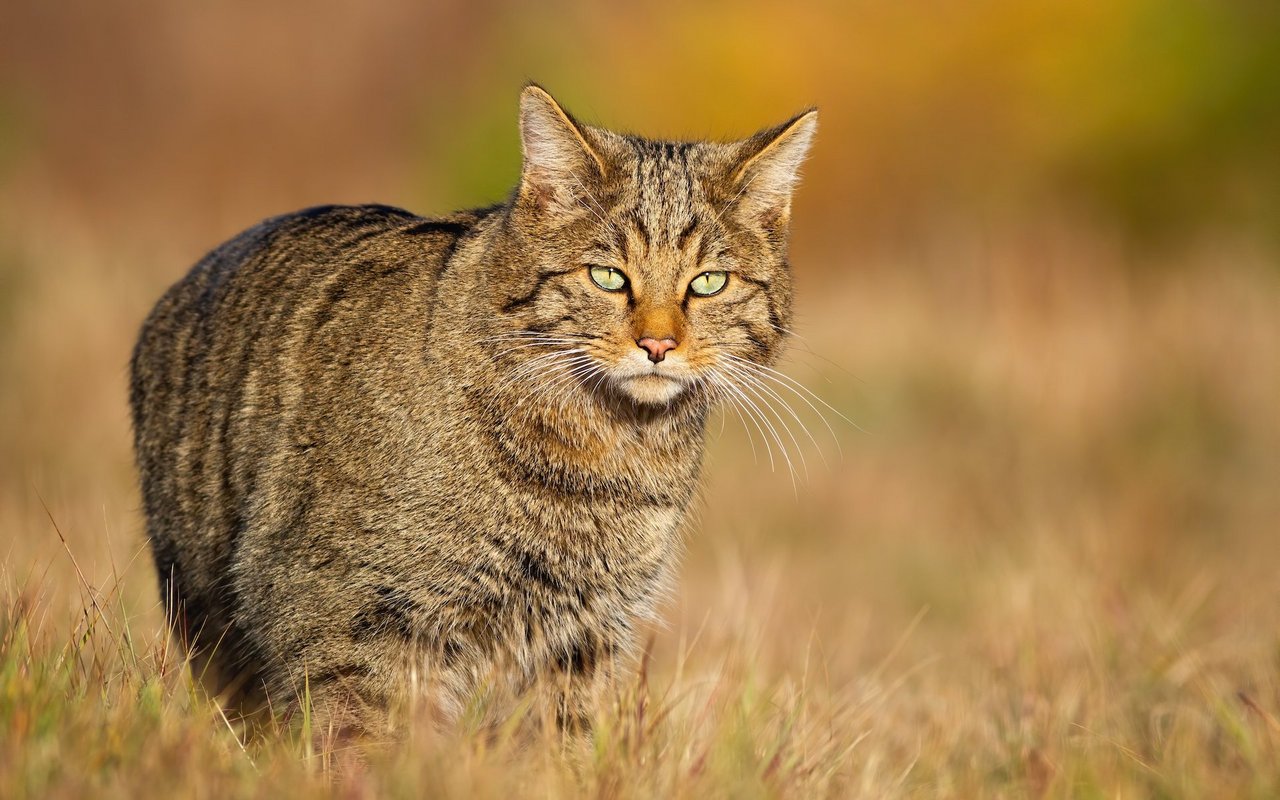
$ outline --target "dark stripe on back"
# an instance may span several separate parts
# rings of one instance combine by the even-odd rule
[[[432,234],[448,234],[456,236],[461,236],[465,234],[471,229],[472,225],[463,222],[450,220],[428,220],[403,230],[404,235],[414,236]]]

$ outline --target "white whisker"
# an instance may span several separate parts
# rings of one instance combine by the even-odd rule
[[[506,389],[525,378],[537,373],[541,369],[547,369],[558,360],[579,356],[585,356],[586,351],[580,348],[575,348],[568,350],[560,350],[537,356],[518,365],[495,389],[495,394],[499,395]]]
[[[773,448],[756,412],[752,410],[754,406],[747,397],[730,382],[716,374],[717,383],[733,397],[735,403],[750,419],[760,434],[768,456],[771,471],[776,471],[777,467],[773,454]]]
[[[787,465],[793,485],[793,489],[798,494],[797,476],[791,456],[779,432],[759,403],[736,386],[729,384],[747,406],[758,418],[772,436],[781,454]],[[751,391],[749,386],[746,391]]]
[[[772,389],[764,380],[777,381],[767,374],[752,370],[742,363],[738,363],[733,367],[752,377],[758,387],[783,406],[793,419],[802,429],[819,454],[825,465],[829,467],[821,446],[802,417],[797,413],[787,400]],[[805,402],[823,422],[827,427],[840,454],[840,443],[824,416],[805,397],[800,396],[801,400]],[[778,384],[783,388],[789,388],[784,385]]]
[[[755,443],[755,439],[739,405],[735,398],[719,386],[714,380],[713,376],[708,376],[710,385],[713,393],[713,398],[723,400],[731,407],[741,422],[753,455],[753,463],[759,464],[758,452]],[[722,415],[722,434],[724,417]]]
[[[571,397],[569,390],[576,384],[581,386],[583,382],[601,368],[589,359],[564,368],[564,374],[557,380],[546,388],[542,395],[551,396],[560,393],[558,407],[562,412]]]
[[[813,444],[824,464],[826,462],[820,446],[803,421],[785,400],[760,380],[740,367],[732,367],[728,365],[722,365],[723,369],[737,376],[741,381],[777,418],[779,423],[788,434],[795,446],[807,479],[809,474],[802,446],[790,427],[789,423],[775,407],[774,402],[778,403],[787,411]]]
[[[826,425],[833,438],[839,444],[839,439],[824,414],[809,401],[810,397],[862,433],[867,433],[864,429],[848,417],[819,396],[792,378],[772,368],[751,362],[736,356],[726,354],[727,358],[738,364],[747,366],[761,373],[761,377],[771,376],[782,386],[803,399],[818,415]]]

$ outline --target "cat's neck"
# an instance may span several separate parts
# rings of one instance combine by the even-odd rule
[[[465,414],[471,421],[470,429],[487,441],[500,460],[525,479],[573,493],[588,494],[617,491],[646,495],[658,504],[675,506],[687,503],[696,484],[702,459],[708,405],[702,397],[689,396],[665,406],[643,406],[588,385],[578,386],[553,398],[542,396],[532,384],[505,385],[493,362],[479,357],[466,367],[460,384],[465,385]]]
[[[489,399],[506,423],[516,430],[537,431],[554,440],[559,450],[568,453],[580,453],[583,459],[591,460],[612,452],[635,454],[641,451],[672,452],[702,439],[707,411],[707,402],[700,396],[683,396],[663,405],[639,404],[612,388],[586,379],[573,381],[554,395],[547,395],[537,383],[500,387]]]
[[[628,401],[584,391],[563,404],[551,404],[533,399],[522,402],[512,397],[499,398],[497,405],[504,429],[498,445],[512,458],[549,480],[591,492],[608,486],[663,499],[666,505],[683,505],[689,498],[697,479],[703,453],[706,407],[695,399],[660,408],[636,406]]]

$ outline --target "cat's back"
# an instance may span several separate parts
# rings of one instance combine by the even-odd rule
[[[466,214],[439,220],[426,219],[403,210],[382,205],[319,206],[265,220],[215,248],[166,292],[144,324],[134,361],[162,352],[157,338],[182,333],[202,322],[251,315],[282,306],[315,311],[317,328],[334,321],[344,303],[360,301],[362,293],[385,288],[391,275],[409,276],[429,288],[459,239],[470,231],[477,217]],[[210,327],[193,333],[213,331]]]
[[[255,396],[255,378],[307,378],[314,368],[346,358],[358,347],[367,351],[371,339],[395,337],[408,316],[429,314],[437,281],[460,239],[473,230],[476,214],[431,221],[389,206],[321,206],[267,220],[212,250],[161,298],[143,326],[132,361],[131,402],[139,445],[174,446],[188,415],[206,420],[218,405],[246,401],[265,411],[274,398]]]
[[[322,206],[267,220],[214,249],[161,298],[143,326],[132,360],[131,401],[144,504],[163,588],[176,581],[190,610],[224,624],[211,599],[217,576],[225,571],[237,532],[245,529],[268,484],[285,485],[297,461],[334,451],[332,439],[378,430],[368,392],[393,392],[402,383],[434,305],[434,292],[458,245],[474,231],[485,212],[469,212],[433,221],[390,206]]]

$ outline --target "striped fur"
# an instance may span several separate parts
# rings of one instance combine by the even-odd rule
[[[144,325],[133,356],[131,398],[147,525],[166,606],[207,685],[242,710],[289,707],[305,684],[319,708],[358,728],[384,730],[404,701],[426,702],[445,719],[456,718],[482,687],[513,698],[548,676],[560,719],[576,720],[634,645],[637,622],[651,618],[677,564],[680,528],[696,491],[706,415],[724,390],[726,357],[767,365],[775,358],[790,314],[791,286],[785,251],[791,182],[812,132],[814,113],[741,142],[660,143],[578,124],[535,85],[520,100],[526,164],[520,185],[504,205],[431,220],[385,206],[321,207],[268,220],[215,249],[164,295]],[[709,268],[731,273],[725,290],[712,298],[689,295],[689,280]],[[591,282],[590,265],[620,267],[631,281],[627,292],[607,293]],[[679,344],[657,365],[636,344],[642,336],[671,337]]]

